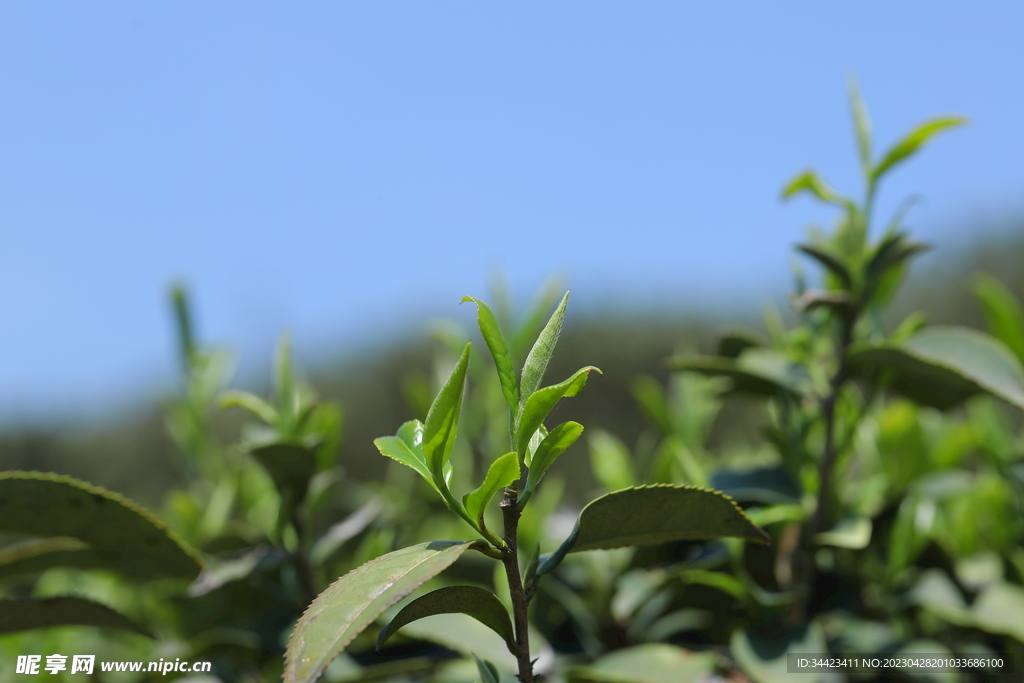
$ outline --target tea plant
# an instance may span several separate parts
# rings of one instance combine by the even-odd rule
[[[378,647],[409,622],[437,614],[460,613],[473,617],[500,635],[516,661],[520,681],[534,681],[527,611],[541,577],[555,569],[568,553],[733,535],[760,541],[763,535],[728,498],[708,489],[682,486],[629,487],[594,500],[583,509],[570,536],[552,552],[542,555],[537,547],[523,557],[519,549],[519,520],[550,467],[581,436],[583,425],[570,421],[548,428],[543,424],[560,400],[577,395],[596,368],[586,365],[564,381],[543,388],[542,381],[562,326],[569,294],[565,294],[536,340],[518,373],[513,365],[505,338],[490,307],[481,300],[465,298],[477,306],[479,328],[490,353],[508,412],[508,452],[493,458],[479,487],[457,499],[449,487],[455,465],[450,458],[458,434],[471,348],[467,343],[448,378],[431,405],[424,422],[413,420],[402,425],[396,435],[375,440],[381,453],[416,471],[450,510],[481,538],[465,541],[432,541],[385,554],[346,574],[315,599],[297,624],[286,653],[285,681],[314,681],[344,648],[387,609],[472,549],[502,564],[512,605],[512,616],[497,595],[475,585],[450,586],[422,595],[403,607],[378,636]],[[485,512],[499,492],[503,526],[498,531],[487,527]],[[497,681],[497,669],[491,661],[479,660],[480,674],[485,680]]]

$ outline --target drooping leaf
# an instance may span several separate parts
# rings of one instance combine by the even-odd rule
[[[538,337],[525,361],[520,380],[520,403],[525,404],[541,384],[545,372],[549,361],[552,355],[560,333],[564,318],[569,292],[567,291]]]
[[[276,410],[261,398],[248,392],[232,390],[222,393],[221,398],[221,407],[225,409],[235,407],[243,408],[268,424],[273,425],[278,423],[278,415]]]
[[[544,438],[534,455],[530,464],[530,468],[524,493],[533,491],[539,483],[545,472],[552,466],[556,459],[576,441],[583,432],[583,426],[576,422],[568,421],[557,426]]]
[[[590,371],[602,372],[597,368],[590,365],[579,370],[568,379],[558,384],[543,388],[532,393],[524,405],[519,422],[517,437],[517,448],[520,458],[524,459],[530,439],[541,426],[543,422],[560,399],[575,396],[585,385]]]
[[[722,335],[719,339],[717,347],[716,355],[727,358],[736,359],[744,352],[750,349],[761,347],[765,344],[757,333],[750,330],[740,328],[734,329]]]
[[[751,502],[771,504],[798,504],[802,497],[802,492],[784,467],[775,466],[746,470],[721,470],[711,476],[710,483],[712,488],[718,490],[736,500],[747,503]]]
[[[830,204],[841,206],[849,206],[853,203],[848,199],[840,195],[812,170],[806,170],[795,177],[783,188],[782,197],[788,199],[802,192],[810,193],[820,200]]]
[[[194,578],[202,567],[202,560],[156,517],[133,502],[120,495],[67,476],[34,472],[0,472],[0,531],[34,536],[69,537],[84,540],[92,549],[66,552],[93,552],[99,561],[115,565],[124,558],[133,575]]]
[[[899,345],[870,342],[853,345],[847,358],[847,364],[852,375],[864,375],[881,370],[892,376],[891,387],[905,396],[921,404],[945,410],[978,393],[987,392],[1024,410],[1024,371],[1015,357],[999,342],[988,336],[970,329],[957,327],[932,327],[915,334]]]
[[[473,657],[481,677],[481,683],[500,683],[500,676],[494,664],[487,660],[482,660],[474,654]]]
[[[364,564],[338,579],[315,599],[297,622],[288,644],[284,677],[285,683],[311,683],[319,677],[335,657],[385,610],[450,565],[478,541],[463,542],[436,541],[412,546],[384,555]]]
[[[301,444],[285,441],[278,442],[253,448],[250,452],[253,457],[270,475],[283,498],[291,500],[293,505],[300,503],[305,497],[309,482],[316,469],[316,456],[312,450]]]
[[[696,653],[688,651],[673,645],[658,643],[649,643],[613,651],[598,658],[588,665],[571,668],[568,673],[568,681],[575,683],[677,683],[710,679],[715,667],[716,660],[713,652]]]
[[[422,445],[424,427],[417,419],[403,423],[396,436],[376,438],[374,444],[382,455],[389,457],[411,468],[417,472],[430,483],[432,487],[437,488],[427,464]]]
[[[508,404],[510,411],[514,414],[518,409],[518,392],[515,372],[507,344],[494,314],[486,303],[478,299],[468,296],[463,298],[462,302],[471,301],[477,304],[478,312],[478,326],[495,364],[503,396]]]
[[[152,638],[152,634],[122,614],[104,605],[84,598],[72,596],[59,596],[61,597],[21,599],[0,599],[0,634],[43,628],[72,625],[127,630]]]
[[[470,616],[491,629],[503,638],[510,652],[516,654],[516,645],[513,627],[506,608],[494,594],[482,588],[468,585],[461,585],[442,588],[422,596],[407,604],[381,632],[377,641],[377,651],[396,632],[409,623],[432,615],[461,613]]]
[[[875,167],[871,178],[875,181],[894,166],[915,153],[933,137],[943,131],[967,124],[967,118],[958,116],[949,116],[932,119],[920,124],[890,148]]]
[[[422,448],[429,471],[435,479],[443,479],[443,469],[448,460],[455,442],[464,394],[464,389],[471,345],[467,343],[454,369],[430,407],[424,426]]]
[[[549,573],[569,552],[656,544],[685,540],[706,540],[726,536],[741,537],[761,543],[769,541],[767,534],[751,522],[732,499],[717,491],[689,486],[654,485],[630,488],[610,493],[591,502],[582,510],[573,531],[556,551],[542,560],[537,574]]]
[[[496,493],[503,488],[518,480],[520,473],[518,458],[516,452],[510,452],[499,457],[491,464],[480,487],[464,496],[463,502],[467,512],[471,518],[482,524],[485,510]]]
[[[1018,300],[1007,288],[994,278],[986,274],[980,274],[975,277],[973,289],[983,306],[986,323],[990,333],[1008,347],[1020,361],[1024,364],[1024,310]]]
[[[794,674],[788,672],[787,653],[827,653],[824,635],[816,624],[805,627],[797,627],[790,629],[775,629],[766,634],[755,634],[742,629],[734,630],[730,643],[731,654],[741,669],[757,683],[787,683],[793,680]],[[799,680],[814,683],[822,679],[820,673],[808,672],[799,674]]]
[[[827,248],[816,245],[802,244],[795,247],[800,251],[815,259],[842,282],[844,288],[849,289],[853,287],[853,279],[849,269],[843,261],[842,257]]]
[[[777,396],[789,396],[797,398],[804,394],[806,382],[805,371],[792,363],[780,353],[766,349],[751,349],[746,351],[736,359],[706,356],[680,357],[669,358],[667,362],[669,369],[692,372],[710,377],[724,377],[733,381],[732,393],[749,394],[772,397]]]
[[[592,471],[599,482],[609,491],[613,491],[633,486],[636,482],[631,455],[624,443],[616,437],[602,430],[597,430],[590,435],[589,440]]]

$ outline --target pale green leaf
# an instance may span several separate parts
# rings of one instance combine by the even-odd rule
[[[632,486],[636,483],[634,474],[631,454],[625,444],[615,436],[602,430],[597,430],[590,435],[589,440],[591,464],[594,475],[606,490],[613,491]]]
[[[530,464],[530,468],[524,493],[533,491],[539,483],[545,473],[553,464],[557,458],[577,440],[584,430],[583,426],[576,422],[568,421],[557,426],[546,436],[537,449]]]
[[[278,421],[278,414],[274,408],[261,398],[248,392],[234,390],[225,392],[221,396],[221,407],[225,409],[236,407],[245,409],[264,422],[270,425],[276,425]]]
[[[779,628],[773,629],[769,635],[759,635],[740,629],[734,630],[730,643],[731,654],[742,670],[756,683],[790,683],[795,675],[788,672],[787,654],[791,652],[810,654],[827,652],[824,635],[815,623],[807,627],[798,627],[784,630]],[[820,673],[809,672],[799,674],[799,680],[808,683],[815,683],[822,678]]]
[[[287,645],[284,683],[311,683],[321,675],[333,659],[360,633],[388,608],[449,566],[478,541],[463,542],[435,541],[409,547],[389,553],[364,564],[338,579],[312,602],[298,621]]]
[[[713,652],[691,652],[673,645],[656,643],[649,643],[613,651],[598,658],[588,665],[573,668],[568,671],[568,680],[572,683],[675,683],[694,682],[712,678],[717,659]]]
[[[865,517],[847,517],[840,520],[833,529],[816,534],[814,538],[815,542],[821,545],[852,549],[863,549],[870,543],[872,532],[872,525],[871,520]]]
[[[500,683],[501,677],[494,664],[487,660],[482,660],[474,654],[473,657],[481,677],[481,683]]]
[[[568,379],[560,383],[536,391],[528,398],[522,410],[519,422],[516,444],[520,458],[524,459],[530,440],[559,400],[565,397],[573,397],[584,387],[591,371],[602,372],[597,368],[590,365],[579,370]]]
[[[515,372],[507,344],[494,314],[486,303],[478,299],[466,296],[461,302],[471,301],[477,304],[478,312],[478,326],[494,361],[502,392],[512,414],[518,410],[519,399]]]
[[[867,110],[862,98],[855,78],[851,75],[848,81],[848,90],[854,123],[859,157],[864,177],[870,179],[872,171],[872,140],[871,125]]]
[[[569,292],[567,291],[535,342],[524,364],[520,379],[520,402],[524,404],[540,386],[544,374],[557,342],[563,323]]]
[[[461,613],[472,617],[494,631],[503,638],[510,652],[515,654],[516,650],[515,638],[510,618],[506,608],[494,594],[482,588],[466,585],[459,585],[442,588],[417,598],[405,606],[380,633],[377,642],[377,651],[395,633],[404,626],[419,619],[439,614],[450,614]]]
[[[373,441],[381,454],[391,458],[411,468],[417,472],[430,483],[432,487],[437,488],[427,464],[422,447],[424,426],[416,419],[403,424],[396,436],[378,438]]]
[[[463,501],[466,510],[470,517],[482,525],[484,513],[491,500],[498,491],[518,480],[520,474],[518,458],[516,452],[510,452],[499,457],[491,464],[480,487],[464,496]]]
[[[987,274],[978,274],[975,278],[973,290],[982,303],[986,322],[990,333],[1008,347],[1020,361],[1024,364],[1024,312],[1018,299],[1000,282]]]
[[[456,439],[464,394],[464,389],[470,354],[470,344],[467,343],[455,367],[430,407],[424,427],[422,446],[428,468],[435,479],[443,479],[443,468],[448,461]]]
[[[958,116],[947,116],[933,119],[918,125],[886,152],[872,173],[872,179],[876,180],[894,166],[915,153],[933,137],[943,131],[967,124],[967,118]]]
[[[810,193],[822,201],[830,204],[849,207],[853,203],[848,199],[840,195],[812,170],[807,170],[798,175],[789,182],[782,191],[782,198],[788,199],[802,192]]]

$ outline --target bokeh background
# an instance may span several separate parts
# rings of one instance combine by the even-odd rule
[[[299,362],[325,395],[341,400],[348,416],[343,460],[352,476],[373,475],[371,440],[408,418],[400,378],[429,365],[431,320],[445,316],[471,329],[475,311],[457,305],[462,295],[484,296],[499,275],[522,304],[553,274],[574,289],[559,363],[600,365],[607,372],[586,399],[627,439],[637,418],[624,387],[633,374],[660,371],[660,359],[678,345],[696,345],[726,322],[757,326],[764,304],[786,312],[794,243],[831,213],[805,199],[783,205],[778,190],[796,172],[813,165],[842,192],[860,193],[846,89],[849,77],[858,79],[882,147],[930,114],[968,114],[971,126],[943,137],[886,183],[878,205],[881,216],[915,196],[909,225],[935,249],[919,262],[896,312],[922,306],[934,322],[978,322],[969,277],[983,269],[1024,295],[1024,169],[1023,6],[1020,2],[794,3],[305,3],[4,3],[0,13],[0,468],[66,471],[153,503],[175,478],[158,403],[178,386],[169,286],[183,282],[193,295],[199,338],[236,351],[238,387],[264,390],[275,339],[289,329]]]

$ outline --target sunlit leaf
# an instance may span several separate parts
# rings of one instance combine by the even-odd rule
[[[91,552],[99,560],[115,567],[123,558],[133,575],[194,578],[202,567],[200,557],[152,514],[120,495],[67,476],[34,472],[0,472],[0,531],[33,536],[69,537],[85,541],[92,549],[66,552]]]
[[[1024,309],[1017,298],[1002,284],[994,278],[986,274],[980,274],[975,277],[973,290],[982,303],[986,322],[990,333],[1008,347],[1020,361],[1024,364]]]
[[[402,425],[396,436],[388,437],[381,437],[374,440],[374,444],[382,455],[392,458],[416,471],[436,489],[437,487],[432,477],[422,448],[423,436],[423,425],[417,420],[412,420]]]
[[[970,329],[957,327],[932,327],[912,336],[899,345],[870,342],[853,345],[846,360],[851,374],[863,376],[880,370],[891,376],[891,387],[917,403],[943,409],[947,409],[978,393],[987,392],[1024,410],[1024,373],[1019,362],[1001,343],[986,335]]]
[[[507,344],[493,312],[485,302],[468,296],[463,298],[462,302],[471,301],[477,304],[478,312],[478,326],[494,361],[503,395],[513,415],[518,409],[519,399],[515,372]]]
[[[633,486],[636,482],[631,455],[624,443],[616,437],[602,430],[597,430],[590,435],[589,440],[592,471],[599,482],[609,491],[613,491]]]
[[[563,323],[569,292],[567,291],[538,337],[525,361],[520,380],[520,402],[525,404],[541,384],[544,374],[557,342]]]
[[[480,487],[464,496],[463,502],[467,512],[471,518],[482,524],[485,510],[496,493],[503,488],[518,480],[520,474],[518,458],[516,452],[510,452],[499,457],[491,464]]]
[[[568,421],[557,426],[546,436],[539,446],[532,459],[524,493],[535,489],[546,471],[551,467],[557,458],[577,440],[584,430],[583,426],[576,422]]]
[[[543,388],[533,393],[527,400],[523,408],[519,423],[517,437],[517,449],[521,458],[525,458],[526,451],[530,440],[559,400],[577,395],[584,386],[591,371],[602,372],[597,368],[590,365],[579,370],[568,379],[558,384]]]
[[[311,683],[319,677],[335,657],[360,633],[388,608],[449,566],[478,541],[463,542],[435,541],[409,547],[383,555],[353,570],[333,583],[312,602],[298,621],[288,643],[284,679],[286,683]]]
[[[598,658],[588,665],[573,668],[568,671],[568,680],[573,683],[678,683],[691,681],[710,680],[716,664],[716,658],[713,652],[691,652],[673,645],[656,643],[649,643],[613,651]]]
[[[967,124],[967,118],[958,116],[950,116],[936,118],[920,124],[889,149],[875,167],[871,178],[875,181],[894,166],[915,153],[933,137],[943,131]]]
[[[799,174],[784,187],[781,197],[788,199],[802,192],[810,193],[822,201],[839,206],[852,206],[852,201],[840,195],[812,170],[808,170]]]
[[[405,606],[380,633],[377,642],[378,651],[389,638],[400,629],[411,622],[434,615],[462,613],[472,617],[494,631],[503,638],[510,652],[515,654],[516,650],[515,638],[510,618],[506,608],[494,594],[482,588],[466,585],[446,587],[433,591],[414,600]]]
[[[861,95],[855,78],[851,75],[848,81],[848,91],[854,123],[859,157],[864,177],[870,179],[872,171],[872,139],[870,119]]]
[[[276,410],[261,398],[248,392],[234,390],[225,392],[221,396],[221,407],[225,409],[235,407],[243,408],[251,413],[267,424],[273,425],[278,423],[278,415]]]
[[[730,643],[732,656],[743,671],[756,683],[788,683],[793,680],[794,674],[788,672],[787,653],[826,653],[825,640],[820,628],[813,624],[808,627],[798,627],[790,629],[773,629],[770,633],[757,634],[741,629],[734,630]],[[807,672],[799,674],[799,680],[809,683],[815,683],[822,678],[820,673]]]
[[[687,540],[706,540],[726,536],[741,537],[761,543],[769,541],[767,534],[751,522],[732,499],[719,492],[696,487],[657,485],[631,488],[610,493],[591,502],[582,510],[573,531],[556,551],[542,560],[537,574],[549,573],[570,552],[656,544]]]
[[[152,638],[150,633],[125,616],[106,606],[84,598],[71,596],[62,596],[40,599],[18,599],[10,600],[0,599],[0,634],[59,626],[84,626],[96,628],[106,628],[131,631]]]
[[[863,549],[870,543],[872,532],[872,524],[869,518],[863,517],[848,517],[839,521],[833,529],[816,534],[814,539],[818,544],[851,549]]]
[[[464,394],[464,388],[470,353],[470,344],[467,343],[455,367],[430,407],[424,426],[422,448],[429,471],[435,479],[443,479],[443,470],[453,448],[458,428]]]

